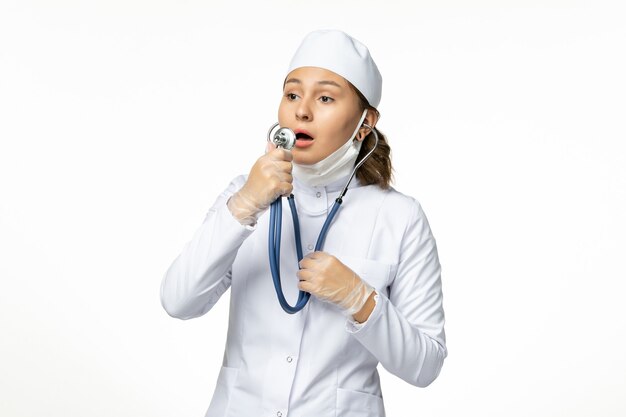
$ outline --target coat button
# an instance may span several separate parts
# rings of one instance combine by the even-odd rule
[[[311,244],[310,244],[306,247],[310,250],[313,250],[314,246]]]
[[[316,197],[319,198],[321,197],[321,192],[317,191],[319,192],[316,192]]]
[[[293,359],[291,356],[288,356],[286,359],[288,363],[291,363]]]
[[[282,412],[280,411],[277,412],[277,417],[282,417]]]

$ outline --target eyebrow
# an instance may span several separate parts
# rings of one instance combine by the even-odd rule
[[[333,81],[327,80],[317,81],[318,86],[319,85],[332,85],[341,88],[341,86],[337,83]],[[293,83],[300,84],[302,83],[299,79],[293,78],[291,78],[285,81],[285,85],[288,83]]]

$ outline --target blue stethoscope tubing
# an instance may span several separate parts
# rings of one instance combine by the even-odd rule
[[[298,298],[295,306],[289,305],[284,296],[280,276],[280,249],[282,218],[282,199],[280,198],[271,204],[270,211],[269,250],[270,269],[279,302],[281,306],[287,313],[294,314],[303,309],[310,297],[310,293],[300,290]],[[302,260],[303,256],[300,233],[299,222],[293,193],[287,198],[290,207],[293,221],[296,249],[298,262]],[[315,247],[315,251],[321,250],[329,227],[340,207],[342,202],[339,197],[335,202],[329,214],[326,219],[318,237]]]
[[[268,246],[270,268],[274,285],[279,302],[284,311],[290,314],[296,313],[305,307],[310,298],[310,293],[300,290],[298,298],[295,306],[291,306],[287,301],[282,290],[282,286],[280,276],[280,253],[282,218],[282,198],[279,198],[270,205],[270,220]],[[348,187],[354,176],[357,170],[373,152],[378,145],[379,139],[376,130],[367,124],[362,124],[375,134],[375,145],[355,166],[347,182],[342,191],[335,201],[325,221],[319,234],[315,247],[315,251],[321,251],[330,225],[335,217],[340,208]],[[299,221],[294,196],[295,195],[291,194],[287,198],[290,208],[292,216],[294,231],[296,251],[299,263],[303,258]]]

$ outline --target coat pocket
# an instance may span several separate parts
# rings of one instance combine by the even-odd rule
[[[204,417],[223,417],[227,413],[229,406],[229,401],[232,394],[233,387],[237,378],[239,368],[228,367],[222,366],[219,373],[214,393],[209,407]]]
[[[391,273],[394,265],[369,259],[349,256],[343,256],[338,259],[356,273],[359,277],[372,286],[379,292],[383,292],[388,296],[388,286],[391,280]]]
[[[350,390],[337,387],[337,417],[385,417],[384,405],[382,397],[358,391]]]

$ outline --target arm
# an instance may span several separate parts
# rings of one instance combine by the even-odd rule
[[[374,290],[370,295],[361,310],[353,315],[353,320],[360,324],[364,322],[368,319],[372,312],[376,304],[374,298],[378,293]]]
[[[258,216],[267,209],[272,202],[282,195],[288,195],[292,190],[292,153],[274,146],[256,161],[247,177],[241,176],[235,179],[218,198],[208,213],[203,223],[172,264],[163,278],[161,289],[161,301],[164,308],[171,316],[183,319],[198,317],[208,312],[230,285],[232,272],[231,268],[240,246],[255,228]]]
[[[162,280],[160,292],[162,306],[170,316],[182,319],[188,319],[200,316],[209,311],[231,284],[231,268],[239,248],[244,241],[253,231],[254,227],[244,226],[235,219],[227,207],[227,201],[244,183],[245,178],[241,176],[231,182],[227,189],[222,192],[208,212],[202,224],[168,269]]]
[[[443,300],[441,288],[440,267],[435,240],[432,234],[426,216],[416,201],[401,244],[401,256],[395,280],[390,287],[389,297],[383,293],[375,292],[373,296],[375,304],[365,323],[357,324],[348,322],[347,329],[378,359],[385,369],[413,385],[423,387],[433,382],[439,374],[447,353],[445,342]],[[367,303],[363,310],[357,314],[367,314]]]

